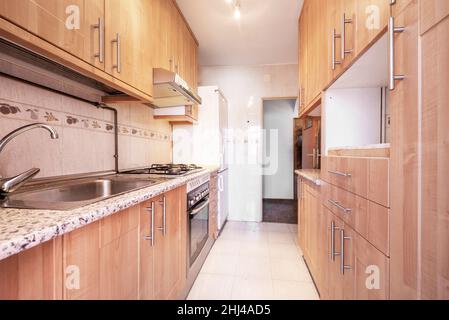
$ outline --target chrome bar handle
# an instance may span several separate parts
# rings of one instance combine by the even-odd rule
[[[166,196],[163,196],[163,198],[160,202],[160,203],[163,207],[163,225],[162,227],[158,227],[158,230],[162,232],[165,237],[166,233]]]
[[[103,63],[104,61],[104,52],[105,42],[104,44],[105,35],[104,37],[105,31],[105,27],[104,20],[100,17],[98,20],[98,24],[97,24],[93,26],[94,28],[99,30],[99,52],[93,56],[96,58],[98,58],[100,63]]]
[[[154,246],[154,231],[155,213],[155,203],[153,202],[151,202],[151,207],[147,207],[146,210],[151,213],[151,219],[150,234],[149,236],[145,236],[145,240],[147,240],[151,242],[151,246]]]
[[[328,202],[342,211],[347,214],[351,213],[352,211],[352,209],[343,207],[339,202],[335,200],[329,199]]]
[[[389,90],[391,91],[395,90],[395,81],[404,80],[405,76],[403,75],[395,75],[395,44],[394,37],[395,33],[403,33],[405,29],[404,27],[395,27],[394,17],[390,16],[388,25],[389,43]]]
[[[336,40],[337,38],[341,38],[341,35],[336,33],[335,27],[333,30],[332,37],[332,70],[336,70],[336,65],[343,63],[341,61],[337,61],[336,58]]]
[[[331,174],[332,174],[343,177],[351,177],[352,175],[348,173],[344,173],[336,171],[327,171]]]
[[[344,248],[345,240],[349,240],[353,239],[350,237],[346,237],[344,234],[344,228],[340,229],[340,243],[341,247],[340,260],[340,270],[343,275],[344,275],[345,270],[349,270],[353,268],[352,267],[348,265],[345,265],[345,250]]]
[[[116,35],[116,39],[112,40],[112,43],[116,43],[116,50],[117,58],[116,63],[117,64],[113,65],[113,69],[116,69],[118,73],[121,73],[121,40],[120,35],[118,32]]]
[[[333,220],[331,223],[331,260],[334,261],[335,261],[335,257],[340,255],[342,253],[339,253],[335,252],[335,231],[341,228],[339,228],[335,226],[335,222]]]
[[[341,56],[342,60],[344,60],[346,55],[353,52],[353,49],[346,49],[346,26],[347,24],[351,24],[353,23],[353,19],[347,19],[346,17],[346,13],[343,13],[342,20],[342,24],[341,43]]]

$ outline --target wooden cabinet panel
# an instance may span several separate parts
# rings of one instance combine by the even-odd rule
[[[62,299],[62,290],[63,286],[62,281],[63,276],[62,259],[62,238],[57,238],[47,242],[1,261],[0,262],[0,300],[45,300]]]
[[[390,166],[389,159],[383,158],[377,158],[337,157],[323,157],[322,166],[322,176],[323,180],[367,199],[378,203],[389,208],[390,191],[389,184]]]
[[[389,209],[337,187],[326,183],[322,185],[323,204],[331,211],[348,225],[359,233],[386,255],[389,255]]]
[[[186,251],[187,247],[186,240],[186,206],[184,198],[185,192],[185,188],[181,188],[169,192],[163,195],[144,203],[140,207],[140,217],[141,221],[140,230],[140,299],[148,300],[155,299],[161,300],[170,299],[179,299],[181,292],[185,285],[187,266],[186,262],[187,260]],[[148,237],[152,235],[152,213],[151,211],[152,203],[154,203],[154,243],[152,244]],[[163,208],[164,198],[165,196],[166,210],[165,222],[166,234],[163,233],[164,223],[164,212]]]
[[[120,0],[105,0],[105,10],[106,32],[105,36],[106,64],[106,72],[139,90],[149,95],[152,95],[153,81],[153,63],[152,42],[151,1],[141,0],[130,0],[125,2]]]
[[[421,35],[430,29],[449,15],[449,1],[445,0],[421,0],[419,4],[420,6],[420,29]]]
[[[326,207],[323,207],[326,217],[328,234],[327,243],[328,253],[327,276],[327,299],[338,300],[342,300],[344,297],[344,277],[340,270],[340,259],[339,255],[341,251],[341,243],[339,240],[339,231],[344,228],[344,223],[330,212]]]
[[[139,261],[140,259],[139,286],[139,295],[141,300],[151,300],[155,298],[154,277],[154,267],[155,253],[154,244],[151,243],[151,239],[153,227],[152,222],[156,223],[156,214],[153,221],[152,216],[152,204],[156,205],[155,202],[160,200],[160,196],[159,198],[155,198],[143,203],[139,205],[140,211],[140,232],[139,236],[140,246]],[[155,233],[155,226],[154,231]]]
[[[67,274],[65,276],[64,299],[71,300],[95,300],[100,299],[100,277],[99,273],[100,259],[100,234],[99,230],[100,222],[95,222],[71,232],[63,236],[63,262],[64,270],[72,270],[71,275],[75,278],[69,278]],[[76,283],[68,282],[71,279],[76,279],[77,272],[79,276],[79,288]]]
[[[395,16],[395,25],[406,27],[406,32],[395,35],[395,52],[396,74],[403,74],[407,77],[402,81],[396,82],[396,89],[390,92],[389,99],[391,114],[391,175],[390,179],[391,195],[391,275],[391,298],[396,299],[417,299],[418,280],[417,276],[418,268],[418,176],[419,169],[418,150],[419,133],[418,88],[418,1],[409,1],[409,5],[402,10],[396,10],[392,13],[401,12]],[[403,1],[397,1],[394,9],[403,4]]]
[[[1,16],[39,37],[58,47],[95,66],[100,69],[104,70],[104,66],[95,55],[99,53],[100,34],[98,29],[92,27],[98,23],[100,18],[104,21],[104,0],[22,0],[20,1],[0,1],[0,16]],[[71,15],[77,13],[76,8],[79,8],[79,29],[76,24],[76,20],[71,20]],[[72,29],[67,28],[66,22],[75,27]]]
[[[422,88],[423,92],[422,99],[422,187],[421,248],[422,269],[421,273],[422,285],[421,299],[449,299],[449,182],[448,178],[449,166],[449,134],[447,128],[447,121],[449,117],[449,94],[447,87],[449,80],[449,44],[447,40],[449,32],[449,17],[447,17],[425,33],[422,38]],[[435,1],[436,5],[442,1]]]
[[[115,214],[100,221],[101,244],[100,247],[100,295],[101,299],[112,300],[116,299],[123,300],[134,300],[138,299],[138,237],[139,207],[133,207],[122,212]]]
[[[185,277],[182,266],[184,265],[181,260],[183,250],[185,251],[187,247],[185,242],[182,239],[181,222],[180,189],[176,189],[165,194],[166,208],[166,233],[164,236],[162,230],[156,233],[156,241],[160,241],[163,243],[162,250],[156,259],[160,258],[163,262],[163,268],[160,275],[162,281],[162,291],[159,297],[163,299],[177,299],[180,291],[184,285]],[[162,224],[158,229],[163,229],[163,221]],[[159,298],[157,294],[155,298]]]
[[[340,267],[342,273],[342,266],[345,265],[344,276],[344,298],[351,300],[384,300],[389,299],[389,259],[362,237],[349,227],[345,225],[343,232],[340,231],[339,242],[344,235],[344,260]]]
[[[379,36],[385,33],[387,29],[388,21],[390,14],[390,8],[389,1],[385,0],[357,0],[356,3],[357,9],[357,13],[355,17],[356,29],[356,41],[355,46],[357,54],[363,53],[368,48],[372,42],[377,40]]]

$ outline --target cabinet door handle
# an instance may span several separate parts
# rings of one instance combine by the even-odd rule
[[[337,38],[341,38],[341,35],[336,33],[336,31],[337,30],[333,29],[332,38],[332,70],[336,70],[336,65],[343,63],[341,61],[337,61],[336,58],[336,40]]]
[[[348,177],[348,178],[352,176],[352,175],[348,173],[344,173],[336,171],[327,171],[331,174],[343,177]]]
[[[399,81],[404,79],[406,77],[403,75],[396,75],[395,72],[395,44],[394,37],[395,33],[402,33],[406,30],[405,29],[404,27],[395,27],[395,24],[394,17],[390,16],[388,25],[389,43],[389,88],[391,91],[395,90],[395,81]]]
[[[118,32],[116,35],[116,39],[112,40],[112,43],[116,43],[116,57],[117,55],[116,63],[117,64],[113,65],[113,69],[116,69],[118,73],[121,73],[121,40],[120,35]]]
[[[353,52],[353,49],[346,49],[346,26],[347,24],[351,24],[353,23],[353,19],[348,19],[346,18],[346,14],[344,13],[342,17],[342,24],[341,43],[341,54],[342,60],[344,60],[346,55]]]
[[[328,202],[342,211],[347,214],[352,212],[352,209],[343,207],[339,202],[335,200],[329,199]]]
[[[93,26],[94,28],[99,30],[99,52],[93,56],[96,58],[98,58],[100,63],[103,63],[104,61],[104,33],[105,29],[104,20],[100,17],[98,20],[98,24],[97,24]]]
[[[341,248],[340,259],[340,271],[344,276],[345,270],[349,270],[352,269],[351,266],[347,265],[345,265],[345,248],[344,250],[346,240],[350,240],[353,238],[349,237],[346,237],[344,233],[344,229],[342,227],[340,230],[340,244]]]
[[[163,196],[163,198],[160,202],[163,207],[163,226],[158,228],[159,231],[162,231],[164,237],[166,234],[166,196]]]
[[[155,203],[153,202],[151,202],[151,206],[145,209],[151,213],[151,220],[150,218],[151,223],[150,230],[150,234],[149,236],[145,236],[145,240],[149,241],[151,242],[151,246],[154,246],[154,229],[155,211]]]
[[[335,222],[333,220],[331,223],[331,260],[334,261],[335,261],[335,257],[341,255],[341,253],[335,252],[335,231],[341,228],[339,228],[335,226]]]

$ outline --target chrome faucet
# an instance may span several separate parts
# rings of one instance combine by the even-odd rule
[[[0,198],[3,198],[10,193],[15,191],[20,188],[23,184],[35,176],[41,171],[37,168],[33,168],[25,172],[13,177],[9,178],[0,179]],[[45,124],[41,123],[36,123],[28,125],[19,128],[13,131],[4,137],[0,141],[0,154],[5,146],[12,140],[23,133],[33,129],[40,128],[48,130],[50,133],[51,139],[57,139],[59,138],[58,134],[54,128]]]

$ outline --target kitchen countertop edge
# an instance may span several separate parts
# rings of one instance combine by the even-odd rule
[[[321,180],[321,170],[319,169],[301,169],[299,170],[295,170],[295,174],[313,183],[318,186],[322,185]]]
[[[66,211],[52,210],[41,210],[0,208],[0,261],[62,235],[70,232],[106,217],[134,206],[146,201],[159,195],[187,184],[189,181],[207,174],[211,174],[211,170],[206,169],[196,173],[182,177],[177,177],[159,184],[133,191],[127,193],[119,196],[97,202],[84,207]]]

